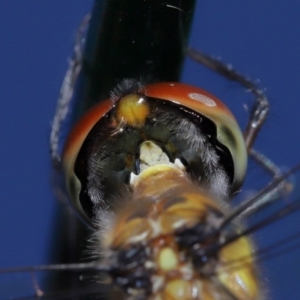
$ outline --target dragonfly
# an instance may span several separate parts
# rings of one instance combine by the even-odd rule
[[[296,132],[292,130],[297,123],[295,118],[291,112],[291,106],[287,105],[287,103],[292,103],[293,107],[296,105],[291,99],[297,99],[296,95],[292,93],[296,93],[296,84],[293,85],[293,81],[298,77],[294,74],[290,74],[290,76],[280,76],[277,73],[276,76],[280,77],[280,84],[278,83],[273,85],[273,83],[267,84],[268,89],[271,96],[272,108],[270,119],[263,132],[261,139],[258,140],[257,146],[262,152],[270,154],[273,160],[275,160],[281,165],[287,165],[287,166],[295,164],[297,161],[297,143]],[[222,55],[223,59],[227,61],[232,61],[237,69],[241,70],[245,70],[251,74],[258,75],[263,81],[265,85],[266,80],[268,82],[268,76],[264,74],[264,69],[270,70],[271,69],[273,73],[269,76],[271,78],[275,81],[274,76],[275,70],[280,70],[278,63],[282,62],[281,61],[281,55],[277,55],[277,59],[270,61],[269,55],[270,51],[271,53],[270,48],[268,54],[263,54],[263,41],[260,41],[262,44],[257,45],[256,36],[253,37],[254,41],[256,41],[253,48],[257,50],[253,52],[256,53],[255,58],[263,56],[266,61],[270,62],[269,65],[266,62],[263,64],[264,68],[261,67],[260,64],[250,64],[249,60],[253,55],[253,53],[247,53],[248,49],[248,45],[249,35],[246,39],[247,43],[247,47],[243,47],[243,41],[238,45],[230,43],[230,47],[226,53],[226,48],[223,46],[230,41],[238,41],[237,37],[234,38],[230,36],[225,31],[223,36],[226,36],[226,43],[221,44],[217,47],[209,46],[211,42],[217,40],[217,35],[213,39],[201,36],[201,34],[199,35],[202,31],[208,30],[208,28],[204,29],[210,23],[212,28],[213,19],[221,20],[222,12],[224,13],[225,7],[229,11],[234,11],[235,14],[238,7],[228,7],[228,3],[222,10],[219,6],[215,7],[210,7],[209,7],[208,3],[204,10],[202,6],[200,10],[201,12],[199,19],[196,18],[195,29],[199,23],[200,29],[195,30],[197,38],[194,39],[192,34],[192,42],[191,42],[194,47],[203,49],[209,53],[214,53]],[[237,87],[219,78],[213,74],[208,73],[204,70],[201,76],[202,69],[197,65],[193,66],[188,66],[192,69],[185,69],[183,80],[187,82],[190,82],[196,85],[200,85],[213,92],[220,95],[224,102],[231,107],[232,105],[234,110],[236,105],[242,103],[247,103],[248,99],[243,90],[242,91]],[[14,198],[14,202],[18,200],[17,198],[21,198],[21,204],[17,205],[12,205],[13,208],[9,218],[15,218],[16,216],[21,217],[29,211],[28,215],[30,219],[34,218],[44,218],[39,216],[40,212],[33,213],[31,209],[30,210],[26,204],[26,212],[24,206],[25,198],[28,199],[37,198],[37,202],[40,206],[42,200],[42,207],[44,208],[45,199],[50,192],[45,188],[39,196],[34,192],[37,186],[41,187],[43,185],[38,183],[38,181],[41,176],[37,176],[36,171],[34,172],[32,171],[34,178],[30,180],[34,183],[34,187],[32,187],[28,197],[25,197],[25,192],[20,197],[14,196],[11,194],[14,189],[13,187],[10,187],[8,195],[3,198],[10,199]],[[31,263],[26,255],[20,255],[20,249],[25,249],[25,247],[19,246],[16,247],[16,239],[19,239],[19,233],[22,227],[23,226],[18,223],[16,234],[13,234],[11,229],[9,236],[18,237],[12,242],[14,245],[14,251],[18,250],[16,256],[10,260],[8,260],[8,255],[9,249],[4,255],[4,261],[5,263],[13,261],[17,264],[24,265],[42,263],[37,261]],[[243,11],[248,11],[247,8],[253,13],[248,17],[251,19],[247,24],[252,24],[253,20],[253,16],[255,16],[255,12],[259,15],[260,14],[256,11],[251,10],[251,7],[244,8],[240,7],[240,18],[236,17],[237,19],[235,24],[233,21],[234,17],[225,16],[229,18],[222,22],[227,23],[233,22],[231,23],[233,29],[227,31],[231,33],[234,32],[235,25],[240,24],[245,24],[246,21],[247,20],[240,20],[244,18]],[[288,281],[282,288],[281,292],[273,291],[270,287],[271,293],[277,296],[272,297],[273,299],[277,299],[278,295],[286,295],[287,291],[287,286],[293,286],[293,279],[292,274],[287,278],[289,279],[283,278]],[[295,257],[291,257],[291,254],[286,256],[282,256],[283,263],[281,264],[285,265],[281,268],[277,265],[275,268],[283,269],[288,269],[294,266],[293,263],[295,261]],[[44,106],[46,102],[44,88],[41,94],[39,94],[38,101],[42,103],[41,99],[45,99],[42,106]],[[283,228],[284,230],[283,234],[286,234],[287,226],[283,225],[278,225],[276,232],[277,233],[279,228]],[[34,246],[29,249],[35,248],[46,242],[38,242],[34,237],[33,240],[36,240]],[[26,179],[25,172],[22,172],[20,182],[21,184]],[[26,234],[25,235],[25,243],[27,245],[28,237],[32,237],[31,232]],[[43,123],[45,119],[51,120],[51,116],[49,113],[48,117],[44,117],[38,116],[42,119]],[[239,55],[230,55],[233,48]],[[266,22],[260,25],[260,29],[268,25]],[[21,262],[17,260],[21,257],[28,261]],[[291,221],[291,227],[296,225],[298,223],[294,221]],[[289,149],[290,153],[286,149],[285,145],[292,145]],[[280,289],[282,283],[278,283],[274,285]],[[31,185],[28,184],[23,190],[26,191]],[[65,53],[64,58],[68,56],[70,51],[71,45],[68,53]],[[39,226],[35,224],[42,224],[40,223],[33,223],[32,227]],[[287,65],[293,70],[292,62],[289,66],[287,61]],[[269,277],[271,282],[275,282],[273,277]],[[14,156],[12,155],[12,159],[17,157],[17,151]],[[281,145],[283,145],[281,151],[277,148]],[[286,66],[285,69],[287,73],[290,69]],[[220,92],[216,91],[217,87],[220,86]],[[15,169],[14,176],[19,173]],[[22,164],[18,165],[18,170],[21,170],[20,165],[24,165]],[[195,76],[195,67],[197,70],[197,76]],[[187,76],[192,74],[193,74],[192,79]],[[82,16],[82,12],[80,12],[79,20]],[[216,30],[216,31],[220,31],[220,25]],[[284,82],[286,88],[281,87]],[[18,212],[19,207],[22,207],[19,214]],[[5,169],[8,170],[11,168],[11,165]],[[29,167],[24,167],[25,170],[29,170]],[[48,235],[50,230],[46,231],[46,235]],[[297,57],[293,61],[294,64],[297,60]],[[272,93],[272,88],[277,92]],[[280,157],[275,154],[280,152]],[[43,250],[33,249],[38,251],[38,253]],[[30,113],[30,117],[34,115],[34,113]],[[32,150],[31,153],[35,153],[36,150]],[[9,224],[17,222],[12,222],[12,219],[11,219]],[[297,289],[296,283],[294,287],[296,291]],[[262,46],[262,54],[257,49],[261,50]],[[283,80],[288,77],[288,81]],[[279,92],[284,90],[284,94]],[[236,99],[231,99],[234,95]],[[16,182],[12,180],[15,186]],[[42,170],[45,172],[46,167]],[[33,108],[30,112],[34,112]],[[270,237],[270,233],[266,235]],[[288,37],[285,37],[289,42]],[[56,85],[59,86],[59,81]],[[46,186],[45,181],[43,186]],[[287,26],[286,29],[291,28]],[[272,68],[266,66],[270,66],[271,66],[272,64]],[[62,68],[62,75],[64,68]],[[210,86],[211,82],[214,83]],[[275,16],[279,16],[276,13]],[[276,69],[274,65],[278,67]],[[35,86],[34,84],[29,86]],[[19,103],[22,103],[21,99]],[[36,146],[32,149],[36,149]],[[272,232],[272,228],[270,228],[271,232]],[[18,242],[22,242],[20,239]],[[280,12],[280,7],[278,9]],[[201,30],[201,25],[203,27]],[[266,27],[269,29],[271,27]],[[222,30],[226,31],[224,28]],[[269,48],[266,46],[267,50]],[[4,234],[0,236],[5,236]],[[264,239],[263,237],[259,239]],[[276,258],[276,263],[278,260]],[[274,273],[276,276],[276,271]],[[198,79],[200,83],[197,81]],[[277,88],[280,86],[281,88]],[[45,233],[43,236],[45,237]],[[282,278],[279,280],[283,280]],[[75,28],[76,26],[72,27]],[[244,55],[240,54],[243,53]],[[45,143],[46,145],[46,138]]]

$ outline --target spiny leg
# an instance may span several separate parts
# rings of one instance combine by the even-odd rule
[[[255,140],[267,117],[269,109],[269,102],[263,90],[257,86],[254,82],[242,75],[232,68],[232,66],[221,61],[202,52],[189,47],[187,50],[187,54],[190,58],[199,63],[225,77],[228,79],[239,83],[254,94],[255,98],[246,127],[244,134],[245,143],[249,154],[256,162],[274,178],[280,178],[282,174],[281,170],[268,158],[254,149],[253,146]],[[292,191],[292,184],[286,181],[284,181],[271,193],[264,200],[264,202],[269,202],[277,199],[284,195],[286,195]]]
[[[64,206],[66,215],[69,220],[69,226],[75,226],[76,221],[74,217],[73,211],[68,203],[68,198],[64,187],[62,187],[61,156],[61,145],[63,144],[61,140],[61,134],[64,123],[71,106],[75,87],[79,74],[82,68],[82,64],[86,32],[89,26],[91,15],[87,14],[83,19],[78,29],[76,34],[74,47],[72,57],[69,62],[68,68],[64,77],[56,107],[55,114],[52,123],[50,137],[50,154],[53,167],[53,171],[51,175],[51,180],[54,194],[56,199]]]
[[[59,169],[61,164],[61,157],[59,148],[60,142],[60,137],[62,125],[65,120],[70,107],[75,85],[77,81],[78,76],[82,67],[82,60],[84,44],[84,39],[87,29],[89,25],[90,18],[90,14],[87,14],[82,21],[77,32],[75,40],[75,44],[72,57],[69,63],[69,66],[65,75],[61,88],[51,129],[50,140],[50,152],[53,165],[56,169]]]
[[[192,48],[188,48],[187,52],[188,56],[197,62],[216,72],[230,80],[235,81],[239,83],[254,94],[255,99],[246,128],[244,134],[245,143],[247,148],[249,152],[253,145],[256,137],[260,130],[267,117],[269,109],[269,102],[267,98],[262,89],[261,89],[253,82],[249,79],[245,77],[232,68],[231,64],[226,64],[221,61],[217,59]]]

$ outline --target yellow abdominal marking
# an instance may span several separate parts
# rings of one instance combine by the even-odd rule
[[[252,250],[253,248],[249,240],[249,239],[242,237],[220,250],[220,264],[217,270],[217,274],[220,281],[228,288],[233,291],[234,296],[235,295],[240,299],[257,299],[258,297],[257,274],[254,266],[254,262],[252,254]]]

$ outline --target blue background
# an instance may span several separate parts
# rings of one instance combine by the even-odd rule
[[[0,213],[0,267],[41,264],[46,262],[49,250],[49,236],[53,222],[55,202],[50,182],[51,170],[48,142],[51,124],[59,91],[67,66],[67,61],[72,52],[74,37],[79,23],[84,15],[92,7],[92,1],[67,0],[61,1],[12,0],[0,2],[0,141],[1,172],[0,187],[1,196]],[[290,167],[300,162],[299,122],[300,98],[300,44],[299,1],[227,1],[199,1],[194,21],[190,45],[220,57],[223,61],[230,62],[239,71],[261,81],[261,86],[266,88],[271,102],[271,112],[267,123],[257,141],[256,148],[267,155],[280,166],[284,168]],[[262,274],[261,279],[266,288],[267,295],[272,299],[299,299],[300,262],[298,250],[266,263],[260,267]],[[236,84],[231,83],[188,60],[184,70],[183,81],[203,87],[221,98],[228,106],[234,110],[239,120],[244,124],[248,115],[243,106],[251,103],[251,96]],[[259,247],[277,239],[300,227],[299,214],[293,217],[273,225],[255,237]],[[26,293],[33,293],[29,275],[0,275],[0,298],[22,294],[21,285],[26,289]],[[263,175],[259,170],[254,170],[254,174],[249,181],[255,183],[260,181]],[[293,197],[300,197],[296,190]]]

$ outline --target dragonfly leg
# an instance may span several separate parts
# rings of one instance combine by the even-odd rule
[[[61,87],[59,96],[54,117],[52,124],[50,138],[50,149],[51,157],[53,165],[56,169],[59,169],[61,164],[60,145],[60,135],[62,128],[62,126],[65,120],[70,107],[71,102],[75,85],[77,81],[78,76],[82,67],[82,61],[84,46],[84,39],[86,31],[88,27],[90,18],[90,13],[84,17],[84,18],[79,27],[75,40],[75,44],[72,57],[69,63],[69,66],[66,73]]]
[[[254,82],[242,75],[232,68],[231,64],[227,64],[218,59],[201,52],[192,48],[188,48],[187,54],[190,58],[212,70],[225,77],[230,80],[237,82],[250,91],[254,94],[255,98],[254,104],[253,104],[250,115],[244,134],[245,141],[248,151],[251,149],[256,137],[260,130],[267,117],[269,109],[269,101],[264,93],[263,89],[259,88]]]
[[[208,55],[198,50],[191,48],[187,48],[187,54],[190,58],[199,63],[223,76],[228,79],[239,83],[253,94],[254,94],[255,98],[246,127],[244,134],[245,143],[249,154],[254,160],[254,161],[270,174],[274,178],[280,178],[282,174],[281,170],[268,158],[254,149],[253,145],[258,134],[268,116],[269,106],[269,102],[262,88],[259,88],[256,83],[234,70],[230,64],[227,64],[218,59]],[[267,198],[271,201],[280,198],[282,195],[286,195],[292,191],[292,184],[285,180],[278,189],[275,189]]]

